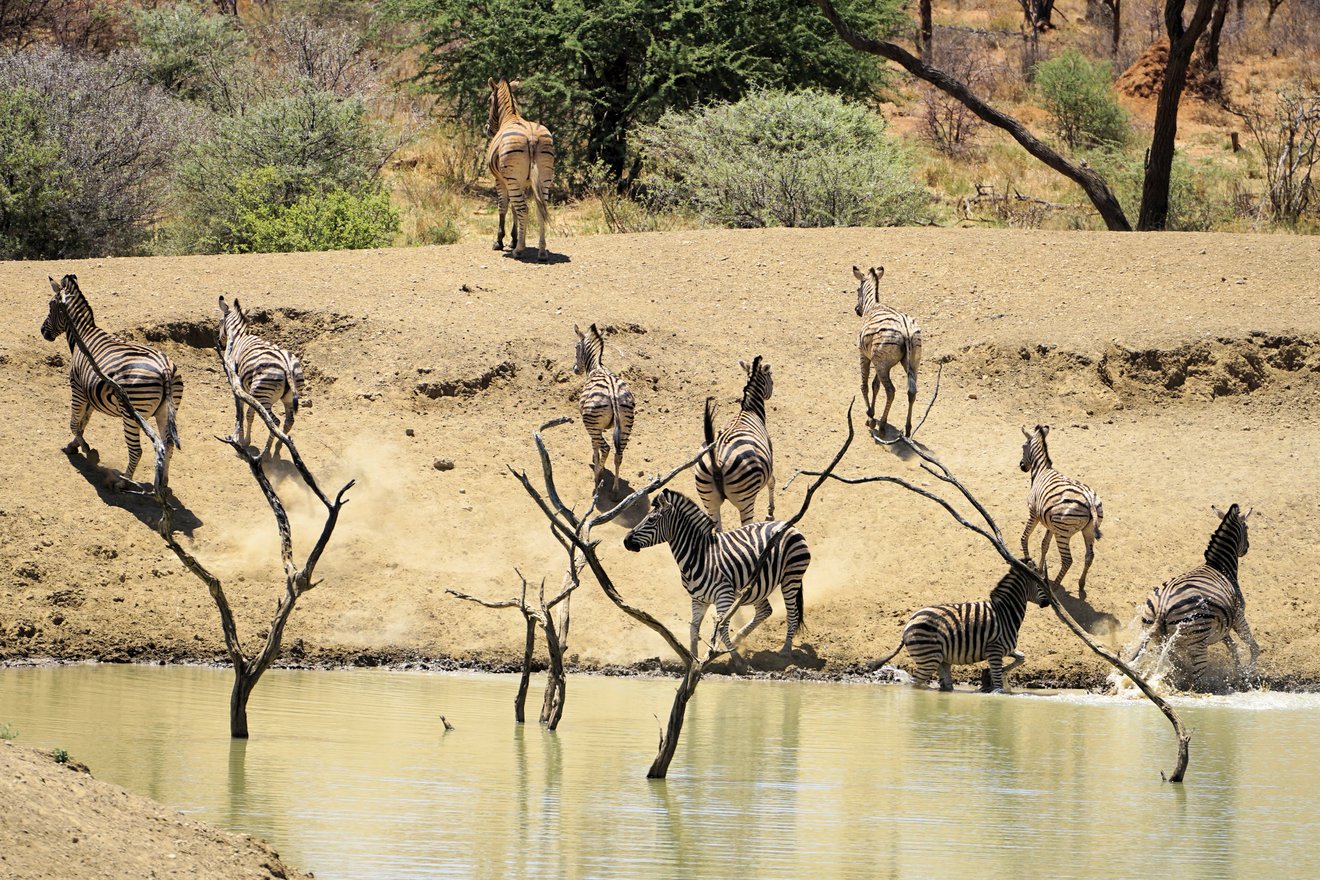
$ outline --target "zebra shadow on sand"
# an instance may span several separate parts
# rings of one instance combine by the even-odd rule
[[[613,475],[603,467],[595,486],[598,511],[608,511],[635,491],[626,478],[619,477],[616,490]],[[650,510],[650,496],[642,496],[622,511],[610,524],[617,525],[629,530],[642,521]]]
[[[66,453],[72,465],[97,493],[104,504],[127,511],[150,529],[155,530],[160,522],[160,509],[147,488],[135,484],[136,488],[120,488],[122,477],[117,471],[100,465],[98,453],[94,450],[89,457],[75,451]],[[181,502],[171,489],[167,489],[168,501],[174,508],[174,531],[192,538],[196,529],[204,523]]]
[[[541,264],[545,265],[570,263],[572,259],[568,255],[547,250],[545,259],[538,259],[535,247],[528,247],[520,254],[515,257],[510,249],[504,249],[502,256],[506,259],[533,265]]]

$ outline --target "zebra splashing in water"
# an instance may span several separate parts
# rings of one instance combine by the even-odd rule
[[[586,378],[579,400],[582,421],[592,443],[593,453],[592,463],[594,480],[599,483],[601,473],[607,463],[610,445],[605,438],[605,432],[612,429],[615,454],[614,491],[619,489],[621,460],[632,431],[636,401],[626,383],[602,364],[604,349],[604,336],[594,323],[586,335],[575,324],[574,331],[578,337],[574,374],[585,374]]]
[[[697,491],[717,530],[722,530],[720,507],[726,498],[738,508],[742,526],[754,520],[756,497],[763,488],[767,489],[768,501],[767,520],[773,520],[775,507],[774,490],[773,449],[766,422],[766,402],[773,394],[773,379],[770,365],[757,355],[751,365],[739,361],[748,376],[739,413],[732,417],[716,436],[713,427],[713,398],[707,399],[703,423],[706,443],[713,444],[708,457],[698,461],[694,472]]]
[[[1151,642],[1168,645],[1175,660],[1196,687],[1207,666],[1209,646],[1221,642],[1226,645],[1236,667],[1240,665],[1239,654],[1231,637],[1234,632],[1248,645],[1250,653],[1249,668],[1254,667],[1260,652],[1245,615],[1245,600],[1238,581],[1239,558],[1246,555],[1249,547],[1247,522],[1252,510],[1241,513],[1236,503],[1226,512],[1214,511],[1221,519],[1204,552],[1204,563],[1164,583],[1149,594],[1142,612],[1143,634],[1130,662],[1136,662]]]
[[[1097,494],[1087,486],[1054,470],[1046,442],[1049,426],[1039,424],[1029,432],[1024,426],[1021,430],[1025,438],[1020,463],[1021,470],[1030,474],[1031,479],[1028,502],[1029,514],[1021,539],[1023,558],[1030,562],[1029,539],[1038,522],[1044,525],[1045,533],[1041,547],[1040,567],[1044,573],[1050,535],[1054,536],[1061,559],[1061,567],[1054,581],[1059,587],[1072,562],[1070,543],[1072,536],[1081,531],[1085,545],[1084,565],[1079,579],[1078,598],[1085,601],[1086,578],[1094,557],[1094,542],[1101,538],[1100,528],[1103,518],[1103,506]]]
[[[918,373],[922,349],[922,337],[920,329],[912,318],[880,302],[878,298],[878,284],[884,273],[884,267],[873,267],[865,272],[853,265],[853,273],[858,282],[856,314],[864,319],[858,336],[862,394],[867,403],[868,425],[875,425],[875,407],[880,385],[885,387],[886,405],[878,423],[880,434],[884,434],[896,389],[890,378],[891,368],[901,363],[906,374],[908,405],[904,434],[910,437],[912,433],[912,411],[916,394]],[[874,380],[869,377],[873,366],[875,370]]]
[[[269,411],[277,400],[283,404],[284,420],[281,431],[288,436],[299,408],[300,393],[304,380],[302,365],[295,355],[264,340],[250,330],[247,316],[236,298],[231,308],[220,295],[219,306],[221,318],[219,339],[224,358],[240,381],[242,388],[255,398]],[[250,442],[256,409],[241,405],[239,410],[246,409],[246,417],[237,439],[246,447]],[[282,442],[277,442],[272,432],[262,453],[263,457],[271,455],[274,443],[274,456],[278,457]]]
[[[760,555],[782,524],[775,522],[752,523],[729,532],[715,532],[713,521],[692,500],[668,488],[655,497],[648,515],[624,537],[624,547],[632,552],[667,542],[682,574],[683,585],[691,597],[690,651],[696,652],[701,622],[711,604],[715,605],[717,619],[724,616],[750,581]],[[735,656],[737,647],[747,635],[772,614],[769,597],[776,587],[782,591],[788,620],[786,638],[780,653],[790,656],[794,638],[803,621],[802,580],[811,558],[806,539],[794,528],[788,528],[775,544],[742,603],[753,606],[755,616],[731,639],[726,622],[717,635]]]
[[[938,673],[941,691],[953,690],[952,667],[988,661],[992,687],[997,693],[1004,690],[1006,675],[1026,659],[1016,648],[1017,638],[1024,618],[1029,597],[1041,607],[1047,606],[1050,600],[1040,579],[1031,577],[1014,566],[1005,574],[991,592],[988,600],[932,606],[916,611],[904,626],[900,643],[890,654],[870,664],[875,670],[891,660],[905,648],[916,666],[913,685],[924,686]],[[1014,658],[1008,666],[1002,665],[1005,655]]]
[[[140,429],[132,414],[124,412],[111,386],[98,377],[87,358],[67,334],[68,326],[58,305],[61,301],[75,332],[82,340],[103,372],[125,392],[137,412],[145,417],[154,417],[165,448],[164,475],[167,482],[171,450],[181,448],[176,422],[176,417],[184,382],[170,358],[157,350],[120,339],[97,327],[92,309],[80,289],[75,275],[67,274],[57,283],[49,278],[55,296],[50,301],[48,315],[40,328],[42,336],[52,342],[62,334],[66,335],[71,354],[70,373],[72,408],[70,423],[73,438],[63,449],[68,454],[80,449],[89,457],[93,451],[83,434],[93,410],[121,418],[129,457],[123,480],[131,481],[141,456]]]

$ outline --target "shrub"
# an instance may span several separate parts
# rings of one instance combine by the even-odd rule
[[[139,37],[136,65],[148,80],[185,99],[202,101],[215,108],[226,106],[232,93],[232,82],[246,60],[244,36],[232,17],[206,14],[198,3],[180,2],[173,5],[135,11],[133,21]]]
[[[720,104],[685,113],[669,111],[654,125],[640,131],[641,148],[650,166],[644,181],[651,202],[664,209],[689,209],[721,225],[741,227],[775,226],[896,225],[911,222],[921,216],[928,199],[913,175],[908,156],[885,136],[884,118],[830,95],[813,91],[757,91],[734,104]]]
[[[1169,212],[1166,227],[1168,231],[1207,231],[1229,223],[1233,220],[1234,206],[1225,198],[1216,199],[1214,188],[1217,183],[1224,189],[1223,174],[1208,161],[1195,166],[1180,153],[1176,153],[1172,167],[1169,195]],[[1139,214],[1145,175],[1144,161],[1141,156],[1109,151],[1100,151],[1087,156],[1091,166],[1109,182],[1126,215],[1133,218]]]
[[[1106,62],[1092,62],[1075,49],[1069,49],[1036,66],[1036,82],[1044,107],[1051,117],[1057,134],[1070,149],[1123,145],[1130,138],[1131,130],[1127,114],[1118,102],[1113,90],[1111,66]]]
[[[20,221],[6,215],[0,224],[10,228],[3,255],[10,258],[70,258],[131,253],[143,243],[149,226],[156,220],[167,190],[166,172],[173,162],[178,144],[190,137],[195,127],[190,113],[158,88],[144,84],[124,65],[74,55],[58,50],[42,50],[0,57],[0,90],[5,106],[0,162],[15,178],[6,181],[7,198],[26,212]],[[16,223],[28,228],[13,235]]]
[[[18,729],[9,723],[0,723],[0,741],[7,741],[16,739],[18,735]]]
[[[51,754],[53,761],[58,764],[67,764],[69,760],[69,756],[67,750],[60,748],[54,748]]]

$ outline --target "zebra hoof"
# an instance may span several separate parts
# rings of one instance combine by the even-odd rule
[[[538,252],[537,262],[543,264],[548,262],[548,255],[545,251]]]
[[[497,240],[492,244],[492,249],[496,251],[504,251],[504,246],[502,240]]]

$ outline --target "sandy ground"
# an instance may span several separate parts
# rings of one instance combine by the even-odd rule
[[[844,436],[844,411],[859,387],[852,264],[884,264],[883,298],[917,318],[926,336],[919,408],[929,399],[938,362],[945,363],[939,399],[919,437],[983,500],[1014,547],[1023,527],[1028,479],[1018,468],[1022,424],[1049,423],[1055,466],[1097,489],[1107,513],[1085,605],[1071,608],[1114,647],[1128,642],[1136,609],[1150,588],[1198,563],[1215,522],[1211,504],[1253,506],[1251,550],[1240,571],[1265,676],[1277,684],[1320,682],[1320,509],[1315,492],[1320,468],[1320,239],[1285,236],[855,229],[690,232],[550,240],[562,256],[547,266],[518,262],[480,246],[311,254],[0,264],[0,434],[6,454],[0,458],[0,658],[205,659],[222,655],[217,615],[205,589],[175,561],[148,526],[150,506],[104,489],[102,473],[59,451],[68,438],[67,346],[39,338],[50,292],[44,276],[76,271],[103,327],[159,342],[187,378],[172,482],[191,549],[223,579],[248,643],[265,629],[282,584],[272,520],[244,465],[214,437],[232,429],[232,410],[212,344],[220,292],[267,317],[263,332],[303,355],[311,403],[294,428],[306,457],[327,486],[357,478],[338,533],[318,572],[325,582],[302,599],[286,634],[287,660],[377,662],[432,658],[499,663],[520,650],[522,623],[516,612],[484,610],[446,596],[446,587],[501,599],[517,590],[515,570],[559,584],[563,553],[508,468],[538,468],[529,433],[547,418],[576,413],[572,325],[613,327],[606,358],[638,395],[638,418],[623,470],[630,484],[680,462],[699,446],[702,401],[713,394],[727,416],[742,390],[738,359],[764,354],[777,378],[769,415],[781,488],[796,469],[823,466]],[[890,486],[825,487],[800,527],[813,549],[799,667],[834,672],[889,650],[911,611],[927,604],[984,597],[1004,568],[992,549],[929,502]],[[591,581],[574,599],[571,653],[580,665],[626,664],[665,653],[663,642],[614,611]],[[603,555],[627,597],[685,633],[689,605],[666,549],[625,553],[620,525],[602,529]],[[1046,612],[1031,610],[1021,638],[1025,681],[1094,684],[1106,671]],[[588,438],[575,423],[547,433],[565,500],[582,506],[591,491]],[[896,473],[941,489],[912,462],[862,436],[839,473]],[[127,458],[118,422],[96,415],[88,432],[104,464],[121,468]],[[309,493],[284,480],[303,552],[320,525]],[[765,653],[784,638],[780,606],[751,644]],[[781,517],[796,511],[806,482],[800,478],[777,498]],[[692,494],[690,474],[674,485]]]
[[[98,878],[213,878],[219,880],[311,877],[285,867],[278,854],[260,839],[216,830],[147,799],[91,777],[88,773],[55,763],[50,755],[0,742],[0,801],[7,805],[0,823],[0,875],[15,880]]]

